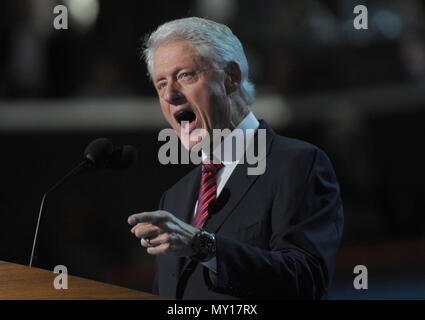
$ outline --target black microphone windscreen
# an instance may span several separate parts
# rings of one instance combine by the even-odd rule
[[[105,138],[98,138],[91,142],[86,148],[84,154],[85,158],[90,160],[93,169],[99,169],[106,165],[110,157],[113,152],[113,144],[109,139]]]
[[[128,145],[124,145],[114,150],[111,156],[107,165],[107,169],[108,168],[115,170],[122,170],[130,167],[135,163],[137,162],[138,158],[138,154],[136,149],[132,146]]]

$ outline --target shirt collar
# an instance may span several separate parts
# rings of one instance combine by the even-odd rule
[[[259,126],[259,122],[255,116],[252,111],[240,122],[240,124],[236,127],[245,131],[248,129],[251,129],[256,130]]]
[[[256,130],[259,126],[259,122],[251,110],[248,115],[240,122],[236,129],[242,129],[244,136],[245,140],[245,145],[249,145],[249,144],[253,137],[253,135],[246,135],[246,131],[250,129],[251,130]],[[244,148],[241,149],[243,150],[238,153],[240,154],[236,154],[235,161],[222,161],[223,166],[233,166],[237,165],[245,152]],[[232,135],[228,135],[230,136],[225,137],[222,143],[217,146],[215,150],[222,147],[222,146],[228,139]],[[202,150],[202,161],[207,160],[207,155]],[[232,144],[233,152],[237,152],[239,150],[235,150],[235,146],[236,145]]]

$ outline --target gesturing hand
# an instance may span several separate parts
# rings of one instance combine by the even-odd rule
[[[190,256],[194,253],[191,247],[191,241],[198,229],[178,219],[174,215],[167,211],[159,210],[160,211],[145,212],[132,215],[128,218],[128,223],[134,227],[130,230],[137,238],[141,238],[141,245],[147,248],[147,253],[155,255],[161,253],[174,256]]]

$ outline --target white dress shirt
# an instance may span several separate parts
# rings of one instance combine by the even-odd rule
[[[242,151],[238,155],[234,149],[236,154],[235,161],[222,161],[223,166],[216,175],[216,186],[217,184],[216,197],[218,198],[226,183],[230,177],[242,157],[244,156],[245,150],[241,149]],[[246,135],[245,133],[247,129],[256,130],[259,126],[259,122],[255,116],[252,111],[240,122],[236,129],[242,129],[246,140],[244,145],[248,146],[253,138],[253,135]],[[202,263],[204,265],[211,270],[216,273],[216,257]],[[202,161],[208,157],[202,151]],[[198,202],[196,202],[194,210],[194,217],[196,214],[197,206]],[[222,144],[226,142],[226,140],[230,135],[223,140]],[[217,148],[221,147],[221,144],[220,144]],[[233,143],[231,147],[235,147]]]

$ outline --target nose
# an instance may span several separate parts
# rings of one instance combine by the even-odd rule
[[[168,103],[174,105],[179,105],[185,103],[186,101],[184,94],[179,90],[178,86],[175,82],[171,82],[166,88],[163,94],[163,99]]]

